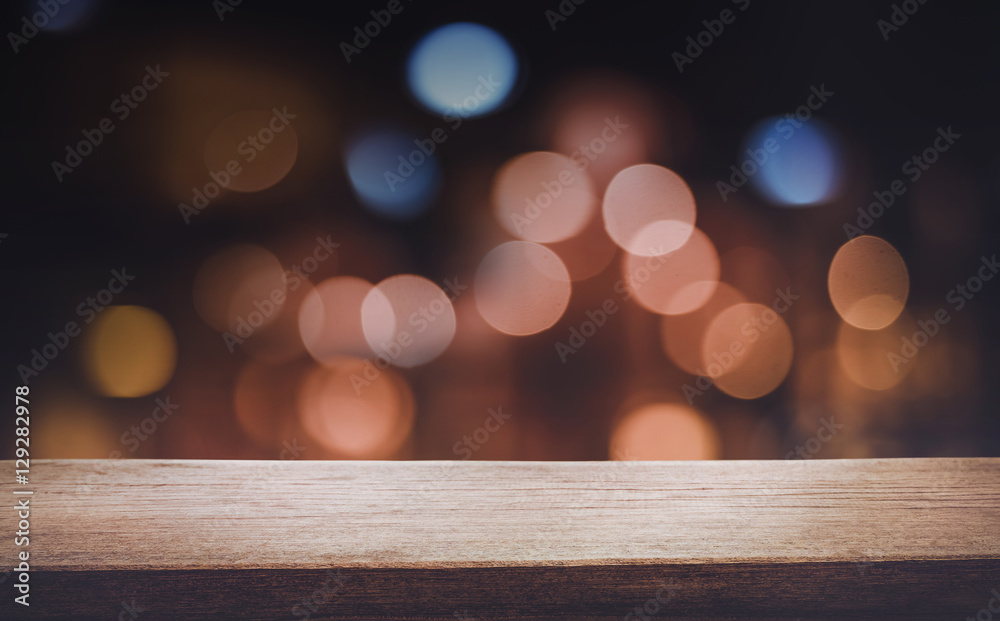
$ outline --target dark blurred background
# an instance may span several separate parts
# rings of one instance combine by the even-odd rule
[[[12,420],[14,386],[30,385],[32,457],[527,459],[531,460],[819,458],[1000,455],[997,304],[1000,282],[987,281],[959,307],[952,293],[997,253],[999,54],[996,3],[780,2],[408,2],[347,62],[343,48],[390,3],[150,3],[72,0],[30,38],[21,19],[42,11],[37,2],[5,4],[3,129],[5,194],[0,252],[5,295],[2,357]],[[645,294],[626,281],[648,257],[630,257],[605,233],[601,198],[616,173],[642,163],[670,169],[690,186],[705,244],[662,255]],[[576,176],[575,203],[565,196],[515,245],[502,196],[530,196],[616,115],[629,126]],[[482,66],[489,72],[512,53],[517,65],[494,98],[455,127],[412,86],[447,89],[452,71],[482,52],[483,41],[501,42]],[[758,342],[746,342],[732,374],[698,382],[695,367],[707,369],[714,347],[773,304],[778,289],[798,296]],[[420,67],[414,52],[442,27],[469,22],[494,31],[467,51],[453,41],[448,63]],[[644,167],[625,191],[624,219],[645,217],[634,203],[683,200],[663,191],[664,170]],[[717,188],[769,136],[786,148],[725,201]],[[439,127],[447,136],[394,194],[378,180]],[[273,122],[274,108],[296,115],[250,166],[237,144]],[[181,210],[235,157],[247,167],[187,222]],[[775,119],[807,104],[814,88],[833,92],[790,137],[774,133]],[[862,231],[883,241],[850,235],[850,227],[896,179],[906,190]],[[107,117],[115,127],[69,172],[52,168]],[[417,341],[383,371],[376,335],[397,335],[405,322]],[[913,181],[902,167],[949,129],[959,136]],[[80,309],[123,269],[134,279],[100,313]],[[891,358],[943,308],[948,318],[905,363]],[[123,119],[114,103],[158,68],[165,73]],[[582,342],[573,335],[609,301],[616,310]],[[244,338],[239,324],[273,300],[273,312]],[[430,330],[411,318],[419,308],[431,308]],[[513,158],[534,152],[562,153],[520,162]],[[80,325],[79,336],[60,337],[71,320]],[[699,53],[679,70],[676,54]]]

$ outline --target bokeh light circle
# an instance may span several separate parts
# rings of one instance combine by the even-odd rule
[[[704,371],[719,389],[732,396],[743,399],[754,399],[770,393],[782,383],[790,370],[793,356],[793,342],[790,330],[780,314],[769,306],[753,303],[741,303],[730,307],[718,314],[708,327],[702,345],[702,358],[706,366]]]
[[[832,132],[815,119],[804,122],[774,116],[759,122],[750,132],[740,155],[740,163],[736,165],[766,199],[775,204],[785,206],[809,206],[831,200],[839,190],[844,167]]]
[[[905,307],[909,292],[909,275],[905,263],[897,250],[887,242],[874,236],[860,236],[844,244],[835,255],[828,272],[828,288],[831,300],[837,312],[845,322],[862,329],[877,330],[884,328],[896,320]]]
[[[702,347],[703,340],[708,327],[718,314],[730,307],[747,301],[742,292],[724,282],[720,282],[704,305],[689,313],[677,315],[665,315],[661,317],[661,344],[665,353],[680,369],[692,374],[703,373],[706,366],[703,356]]]
[[[611,435],[609,451],[611,459],[640,460],[709,460],[718,458],[720,448],[718,436],[713,425],[699,411],[685,405],[670,403],[651,403],[628,412],[615,427]]]
[[[511,234],[524,240],[545,243],[561,241],[581,232],[593,215],[596,202],[592,185],[586,173],[567,156],[549,152],[532,152],[515,157],[503,165],[494,177],[492,193],[493,212],[499,223]]]
[[[147,395],[160,389],[169,381],[174,372],[177,355],[177,341],[169,324],[161,315],[150,309],[138,306],[110,306],[101,311],[88,330],[85,352],[86,371],[95,387],[102,395],[113,397],[137,397]]]
[[[680,176],[665,167],[648,164],[642,164],[627,168],[617,174],[609,184],[605,194],[602,209],[606,229],[609,235],[620,247],[634,255],[647,256],[663,255],[679,248],[687,242],[693,231],[696,217],[695,200],[688,186]]]
[[[584,74],[553,86],[554,96],[545,125],[549,147],[554,151],[568,155],[583,166],[601,193],[616,173],[627,167],[649,161],[653,156],[661,153],[668,123],[665,118],[674,117],[673,110],[665,111],[662,102],[654,98],[645,86],[621,75],[597,71]],[[671,141],[671,146],[677,146],[677,141]]]
[[[373,288],[372,284],[363,279],[351,276],[338,276],[319,283],[307,294],[300,307],[298,321],[301,339],[310,355],[321,363],[334,361],[344,356],[366,357],[372,355],[373,351],[365,338],[362,323],[362,304]]]
[[[297,402],[300,422],[310,437],[325,449],[343,457],[357,459],[384,459],[392,456],[408,437],[412,427],[415,407],[412,392],[403,378],[390,368],[380,368],[370,361],[358,359],[343,359],[331,367],[318,368],[308,375],[302,384]]]
[[[565,312],[570,298],[571,288],[569,273],[560,258],[549,248],[530,242],[515,241],[501,244],[489,252],[481,261],[474,280],[474,293],[478,310],[485,321],[500,332],[511,335],[522,336],[540,332],[554,325]]]
[[[412,219],[425,211],[436,197],[440,182],[439,166],[433,153],[437,145],[429,138],[421,139],[408,132],[396,129],[380,128],[366,130],[355,136],[348,144],[345,150],[345,166],[352,187],[357,197],[367,208],[384,217],[399,220]],[[427,147],[427,143],[434,145],[434,149]]]
[[[706,303],[716,289],[720,272],[720,260],[715,248],[708,236],[694,228],[688,241],[681,247],[669,253],[652,256],[638,256],[626,252],[622,262],[623,279],[634,300],[646,309],[659,314],[672,315],[690,313]]]
[[[292,125],[291,112],[287,118],[281,110],[248,110],[235,113],[222,120],[211,132],[206,142],[204,156],[211,183],[236,192],[256,192],[272,187],[284,178],[296,162],[299,147],[297,135]]]
[[[237,376],[233,392],[233,407],[237,421],[245,433],[259,446],[271,448],[294,436],[297,429],[296,402],[299,387],[305,376],[305,367],[303,363],[275,365],[249,361]]]
[[[275,255],[262,247],[250,244],[239,244],[216,252],[201,265],[195,275],[192,291],[192,297],[195,308],[201,318],[210,326],[220,332],[228,332],[245,339],[257,329],[273,322],[282,310],[287,293],[287,286],[284,269]]]
[[[425,364],[440,355],[452,341],[456,328],[456,318],[452,303],[448,296],[439,286],[423,277],[406,274],[391,277],[380,282],[366,294],[361,306],[361,323],[366,340],[377,356],[388,360],[394,365],[407,368]]]
[[[119,463],[110,457],[121,457],[126,447],[119,440],[123,431],[120,424],[112,420],[105,410],[82,395],[76,394],[58,395],[55,402],[45,403],[44,416],[38,416],[31,426],[31,457],[38,459],[89,459],[102,460],[111,466]],[[88,476],[87,481],[94,481]]]
[[[440,27],[423,37],[412,50],[407,63],[407,79],[411,92],[422,105],[435,113],[463,118],[479,116],[495,110],[505,102],[516,84],[519,66],[517,58],[509,43],[497,32],[480,24],[461,22]]]
[[[838,329],[836,345],[837,358],[845,375],[857,385],[872,391],[884,391],[897,386],[912,370],[915,364],[910,358],[904,355],[905,338],[913,338],[913,332],[907,333],[902,329],[901,324],[915,325],[909,322],[900,321],[880,330],[861,329],[845,322]]]

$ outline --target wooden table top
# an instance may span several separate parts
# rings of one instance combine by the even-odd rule
[[[988,608],[1000,581],[1000,458],[815,461],[609,462],[434,462],[87,460],[40,460],[32,464],[31,485],[2,484],[7,498],[30,498],[30,545],[15,547],[16,511],[4,511],[1,549],[7,567],[20,551],[30,551],[31,607],[11,603],[17,593],[5,586],[4,618],[189,618],[397,618],[402,619],[555,618],[964,619]]]

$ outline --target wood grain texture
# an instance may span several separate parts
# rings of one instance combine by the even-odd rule
[[[39,461],[31,464],[31,609],[12,604],[15,593],[4,585],[3,618],[133,619],[184,619],[207,618],[581,619],[664,618],[711,619],[964,619],[987,607],[1000,583],[1000,459],[901,459],[893,460],[710,462],[309,462],[122,460]],[[2,517],[5,570],[20,549],[14,546],[15,511],[7,510]],[[16,485],[3,483],[3,491],[10,500]]]

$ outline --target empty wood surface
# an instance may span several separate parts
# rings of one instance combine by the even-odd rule
[[[1000,585],[1000,459],[901,459],[893,460],[693,462],[389,462],[98,460],[33,461],[30,487],[3,483],[4,494],[31,488],[31,607],[14,605],[13,574],[5,575],[3,618],[143,619],[246,618],[316,619],[663,618],[716,619],[965,619],[988,607]],[[2,515],[4,570],[15,558],[16,511]]]

